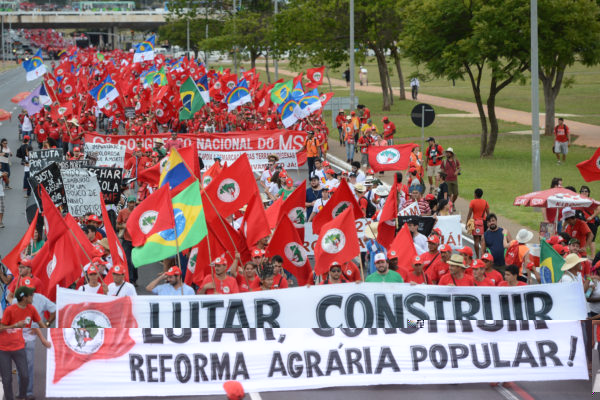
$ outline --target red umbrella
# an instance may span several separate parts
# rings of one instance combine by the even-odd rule
[[[3,109],[0,109],[0,121],[10,120],[12,114],[9,112]]]
[[[30,92],[21,92],[19,93],[11,99],[11,102],[16,103],[18,103],[29,96],[30,94]]]
[[[518,206],[522,205],[525,206],[550,208],[579,207],[589,207],[592,203],[599,204],[594,200],[587,197],[583,197],[573,191],[563,188],[555,188],[546,190],[535,192],[519,196],[515,199],[513,205]]]

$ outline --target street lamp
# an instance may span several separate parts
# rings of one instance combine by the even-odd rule
[[[532,175],[533,191],[538,191],[541,189],[540,164],[540,144],[539,121],[539,87],[538,42],[538,25],[537,0],[530,0],[530,15],[531,47],[531,93],[532,137]]]

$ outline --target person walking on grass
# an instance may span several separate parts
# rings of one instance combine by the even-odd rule
[[[446,181],[448,188],[448,193],[450,197],[450,201],[454,204],[459,195],[458,182],[458,176],[461,172],[460,161],[456,159],[452,146],[446,149],[445,155],[445,159],[441,165],[441,169],[446,175]]]
[[[564,120],[562,117],[558,119],[558,125],[554,129],[555,142],[554,143],[554,152],[556,156],[557,160],[557,165],[561,165],[560,156],[562,153],[562,160],[563,164],[566,160],[566,157],[570,143],[570,134],[568,126],[564,124]]]
[[[412,93],[412,98],[413,100],[417,100],[418,92],[420,84],[419,80],[417,77],[413,77],[410,82]]]

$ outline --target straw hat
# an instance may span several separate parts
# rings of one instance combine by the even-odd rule
[[[366,191],[366,187],[361,183],[358,183],[354,185],[354,188],[357,193],[358,192],[362,193]]]
[[[587,260],[586,258],[581,258],[576,254],[573,253],[566,256],[565,260],[565,264],[561,267],[561,271],[567,271],[571,269],[580,263]]]
[[[470,267],[468,265],[464,265],[464,257],[458,254],[453,254],[448,262],[449,265],[458,266],[466,269],[466,268]]]

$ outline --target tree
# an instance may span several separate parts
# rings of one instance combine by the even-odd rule
[[[526,49],[529,38],[529,30],[524,28],[529,17],[529,3],[520,0],[426,0],[420,2],[403,0],[402,15],[404,23],[401,35],[401,46],[409,57],[417,64],[424,64],[428,71],[435,76],[450,79],[468,79],[471,84],[480,118],[481,130],[480,156],[493,156],[498,133],[498,123],[495,111],[495,103],[498,93],[512,82],[523,79],[523,72],[529,68],[529,54]],[[482,91],[482,78],[489,69],[490,77],[489,91],[486,103],[488,115],[484,111]]]
[[[538,7],[539,26],[538,30],[539,40],[539,77],[543,87],[545,106],[545,134],[550,136],[553,132],[555,114],[555,101],[564,82],[564,76],[566,69],[577,61],[588,66],[595,65],[600,62],[600,4],[584,0],[541,0]]]

